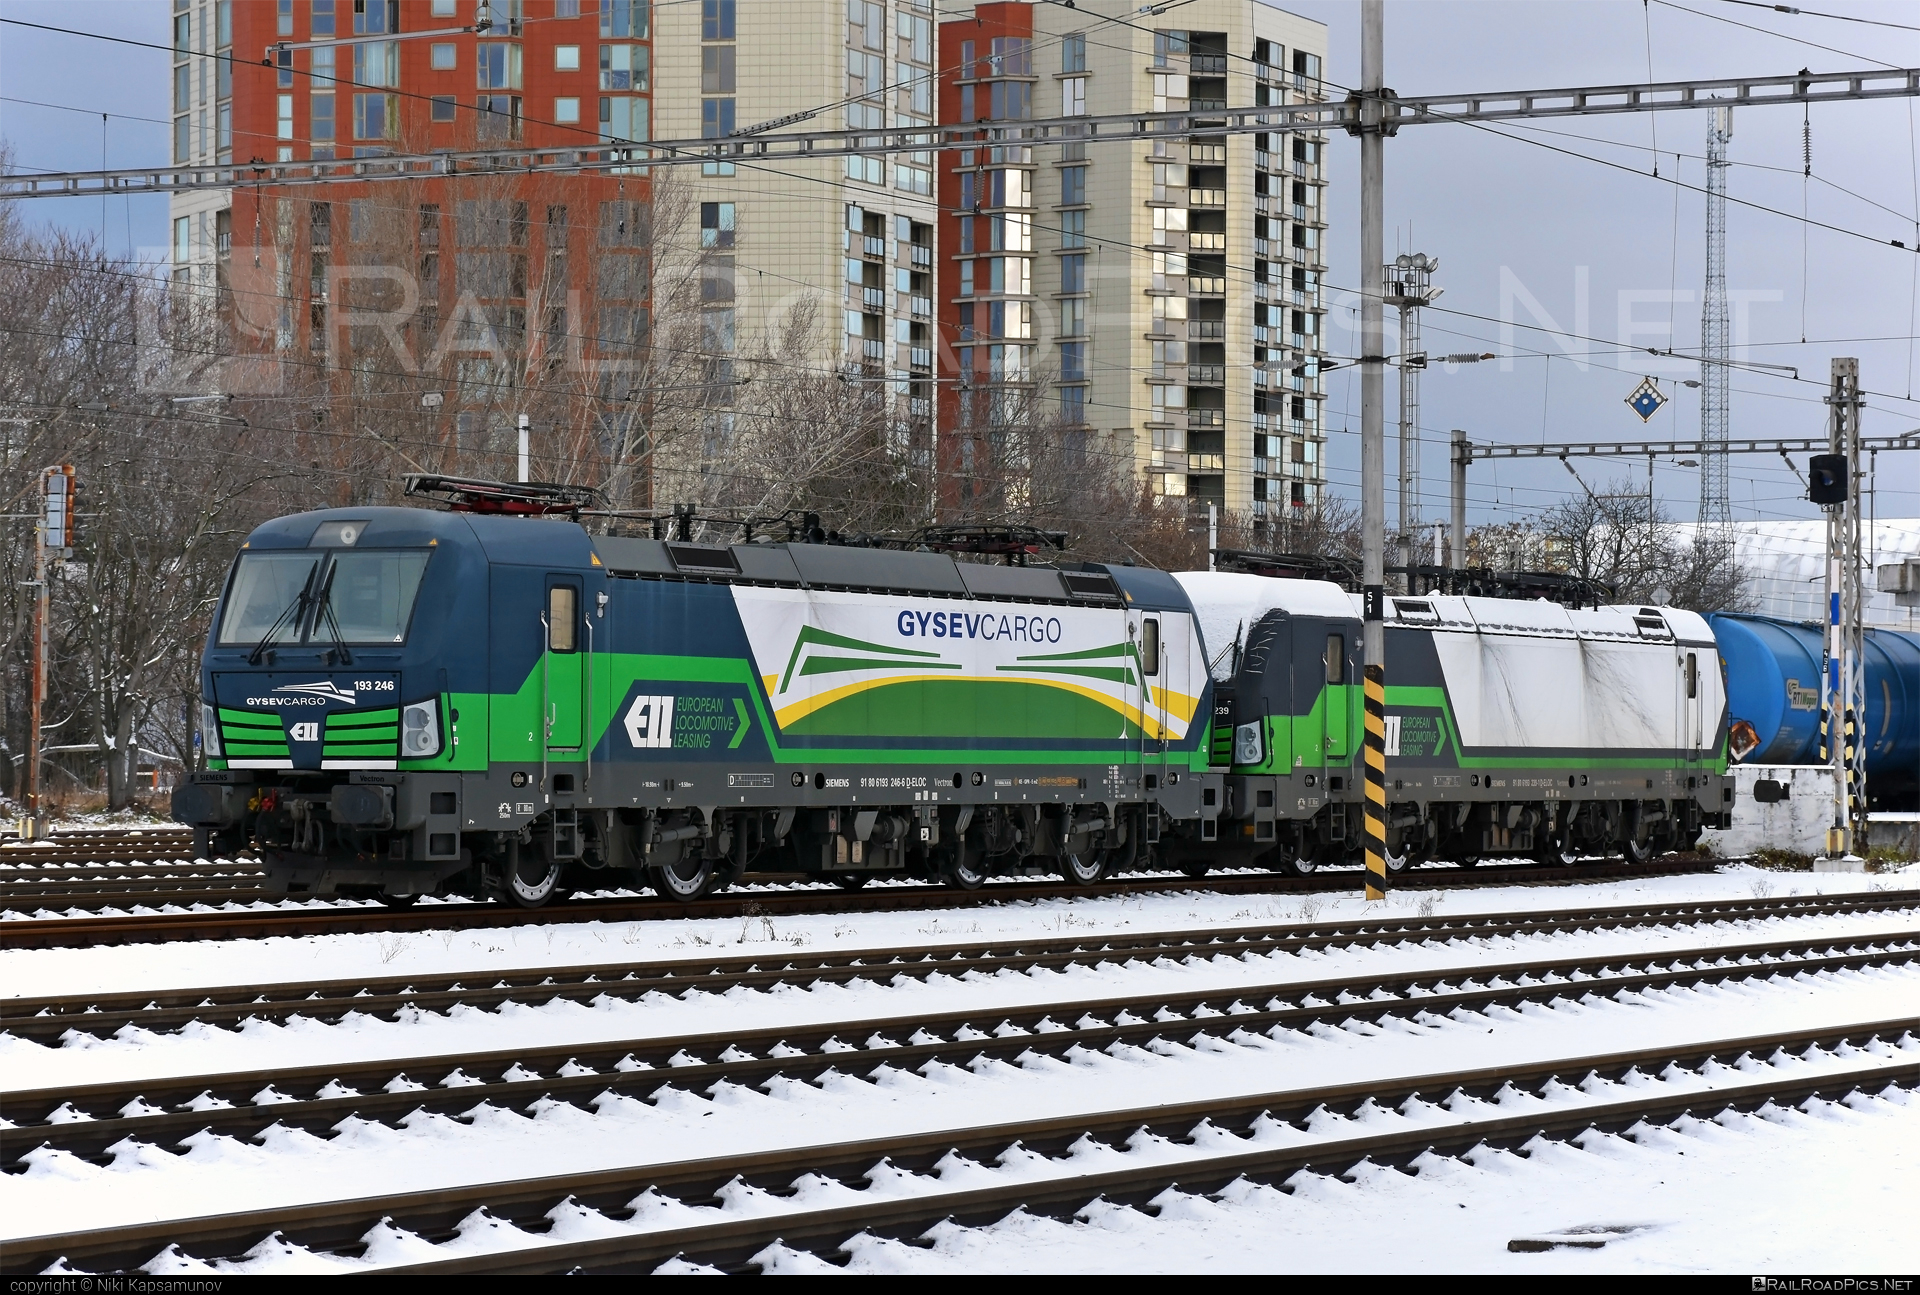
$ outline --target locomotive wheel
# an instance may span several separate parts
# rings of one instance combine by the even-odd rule
[[[663,898],[683,902],[690,902],[708,893],[714,882],[714,865],[710,859],[692,859],[669,865],[659,865],[648,868],[648,885]]]
[[[870,879],[870,874],[864,873],[842,873],[833,875],[832,880],[840,889],[851,891],[857,890],[865,886]]]
[[[1189,859],[1178,866],[1178,871],[1191,878],[1197,879],[1205,876],[1210,871],[1210,865],[1204,860]]]
[[[1075,848],[1070,846],[1061,859],[1059,870],[1062,877],[1071,884],[1092,885],[1102,880],[1106,872],[1105,858],[1102,853],[1088,848]]]
[[[1275,853],[1279,856],[1272,869],[1292,876],[1305,877],[1316,871],[1318,862],[1314,848],[1310,845],[1281,846]]]
[[[395,909],[405,909],[414,906],[421,897],[417,894],[398,895],[383,892],[376,897],[384,906]]]
[[[535,856],[524,857],[517,869],[510,870],[506,875],[504,893],[517,906],[530,909],[542,907],[564,894],[559,885],[563,867],[559,861],[548,863]]]
[[[1396,875],[1407,871],[1410,867],[1417,866],[1417,860],[1414,851],[1403,845],[1396,854],[1391,847],[1383,847],[1383,861],[1388,875]]]
[[[1626,862],[1632,865],[1640,865],[1648,863],[1655,855],[1656,851],[1651,841],[1642,842],[1629,835],[1621,844],[1622,854]]]
[[[987,867],[979,858],[967,849],[964,840],[956,843],[953,854],[941,867],[941,877],[945,884],[961,890],[976,890],[985,884],[988,874]]]

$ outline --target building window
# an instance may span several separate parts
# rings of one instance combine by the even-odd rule
[[[639,142],[649,138],[648,100],[640,98],[620,96],[602,96],[599,103],[600,134],[603,138],[614,141]]]
[[[333,36],[335,32],[335,0],[311,0],[310,15],[310,35],[316,38]]]
[[[232,149],[232,104],[222,104],[217,108],[216,123],[216,149],[223,151]]]
[[[182,64],[175,68],[174,79],[174,112],[186,112],[191,106],[191,77],[189,65]]]
[[[1086,292],[1086,281],[1085,268],[1086,258],[1084,254],[1074,254],[1061,257],[1061,292],[1070,294]]]
[[[456,6],[457,0],[431,0],[430,15],[436,18],[451,18],[456,16]]]
[[[335,50],[330,47],[315,48],[311,53],[311,87],[316,90],[330,90],[335,79]]]
[[[295,97],[290,94],[281,94],[276,97],[276,138],[289,141],[294,138],[293,102]]]
[[[1080,248],[1086,246],[1085,233],[1086,211],[1069,211],[1060,214],[1062,248]]]
[[[277,15],[276,20],[276,35],[283,37],[290,37],[294,35],[293,11],[293,0],[276,0]]]
[[[173,257],[176,264],[184,264],[191,260],[191,217],[182,216],[173,220]]]
[[[310,138],[317,142],[330,142],[334,140],[334,107],[335,95],[328,93],[311,96],[310,113],[311,120]]]
[[[222,55],[215,60],[216,98],[227,99],[232,97],[232,74],[233,60],[231,55]]]
[[[704,46],[702,50],[702,92],[706,94],[732,94],[735,89],[735,63],[736,47],[729,45]]]
[[[353,98],[354,122],[354,138],[359,139],[391,140],[397,137],[397,96],[385,94],[355,94]]]
[[[735,243],[735,204],[728,202],[702,202],[701,207],[701,247],[706,248],[732,248]]]
[[[1065,206],[1085,205],[1086,201],[1086,166],[1072,166],[1061,168],[1061,204]]]
[[[636,45],[602,45],[600,49],[600,90],[647,90],[649,82],[649,47]]]
[[[555,17],[561,19],[578,18],[580,14],[580,0],[555,0]]]
[[[182,56],[191,52],[191,15],[183,12],[174,19],[174,52]]]
[[[383,34],[398,31],[398,0],[352,0],[354,15],[354,34],[359,35]]]
[[[958,219],[960,244],[959,251],[963,253],[972,253],[975,249],[974,230],[975,218],[970,216],[963,216]],[[972,178],[968,175],[964,180]]]
[[[559,97],[554,100],[553,121],[559,124],[577,124],[580,119],[580,101],[578,97]]]
[[[994,37],[991,43],[991,53],[986,76],[1031,76],[1031,41],[1025,37]]]
[[[432,70],[453,70],[457,68],[457,45],[450,43],[436,43],[430,46],[430,66]]]
[[[556,71],[580,71],[580,47],[576,45],[556,45],[554,49],[554,66]]]
[[[735,39],[735,0],[702,0],[702,41],[724,40],[729,41]]]
[[[1031,117],[1032,84],[1024,81],[991,82],[989,117],[995,120],[1025,119]]]
[[[1086,77],[1072,77],[1061,80],[1062,101],[1061,116],[1086,115]]]
[[[478,87],[482,89],[518,89],[522,83],[522,48],[519,44],[499,43],[482,43],[477,46]]]
[[[649,35],[648,24],[649,9],[648,0],[599,0],[600,35],[604,37],[645,38]]]
[[[372,87],[393,88],[399,86],[399,43],[392,41],[362,43],[353,47],[354,77],[355,84]]]
[[[1086,346],[1084,342],[1065,343],[1060,346],[1060,380],[1064,382],[1084,381],[1086,377],[1085,358]]]
[[[730,135],[735,127],[735,101],[730,98],[702,99],[702,138],[723,138]]]
[[[1059,302],[1060,310],[1060,335],[1069,337],[1086,335],[1087,299],[1082,297],[1065,298]]]
[[[477,120],[476,124],[478,137],[485,140],[508,140],[521,138],[521,100],[519,96],[499,95],[480,95],[476,101]]]
[[[282,88],[289,88],[294,84],[293,55],[292,49],[280,49],[275,51],[275,63],[277,70],[277,85]]]
[[[1060,412],[1062,422],[1072,425],[1085,424],[1086,388],[1071,386],[1059,388],[1061,404]],[[1067,468],[1084,467],[1085,450],[1084,433],[1076,439],[1070,436],[1063,444]]]
[[[1087,71],[1086,56],[1086,38],[1084,34],[1071,34],[1062,39],[1062,73],[1080,73]]]
[[[449,95],[437,95],[431,97],[431,121],[438,123],[455,121],[457,117],[456,97]]]

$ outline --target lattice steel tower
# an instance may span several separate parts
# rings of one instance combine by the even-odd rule
[[[1698,520],[1704,528],[1730,525],[1727,442],[1729,433],[1729,335],[1726,275],[1726,200],[1727,144],[1731,137],[1731,106],[1715,107],[1707,140],[1706,275],[1701,331],[1701,491]]]

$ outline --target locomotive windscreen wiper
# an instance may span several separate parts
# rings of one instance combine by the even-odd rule
[[[247,660],[248,665],[258,664],[259,658],[281,627],[292,617],[295,625],[299,624],[299,618],[308,604],[314,576],[318,568],[318,564],[309,567],[305,580],[295,598],[275,619],[249,653]]]
[[[327,574],[317,599],[318,612],[315,625],[320,617],[324,617],[331,634],[332,650],[337,650],[342,664],[352,665],[351,653],[347,646],[331,601],[334,578],[338,570],[338,562],[330,561],[327,567]]]

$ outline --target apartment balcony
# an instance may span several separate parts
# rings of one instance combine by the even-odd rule
[[[863,360],[871,364],[878,365],[884,364],[886,353],[886,345],[883,339],[862,338],[860,347],[857,353]]]
[[[886,289],[849,284],[846,289],[846,302],[848,306],[861,309],[869,313],[884,313],[886,308]]]
[[[1226,76],[1228,60],[1225,55],[1194,54],[1191,57],[1191,73],[1195,76]]]
[[[915,295],[910,298],[910,314],[915,318],[930,318],[932,311],[932,297]]]
[[[1225,473],[1224,454],[1211,454],[1189,453],[1187,457],[1187,470],[1191,473]]]
[[[1189,232],[1188,245],[1190,251],[1224,251],[1226,247],[1226,234],[1222,232]]]
[[[1226,99],[1198,98],[1190,98],[1188,106],[1190,112],[1197,114],[1206,113],[1225,113],[1227,106]]]
[[[1225,429],[1225,413],[1224,409],[1190,408],[1187,412],[1187,426],[1189,430],[1210,430]]]
[[[1187,370],[1187,383],[1191,386],[1206,386],[1219,387],[1225,385],[1226,377],[1225,365],[1188,365]]]
[[[1224,277],[1214,276],[1190,276],[1187,281],[1188,295],[1194,297],[1224,297],[1226,293],[1226,281]]]
[[[911,262],[915,267],[930,268],[933,260],[933,251],[932,247],[915,244],[911,248]]]
[[[914,347],[910,349],[909,361],[910,367],[917,370],[930,370],[933,365],[933,353],[931,347]]]
[[[886,239],[882,237],[863,236],[861,240],[862,244],[862,252],[865,257],[882,261],[886,260]]]
[[[1273,466],[1274,460],[1267,456],[1256,455],[1253,459],[1253,471],[1255,475],[1275,475],[1278,469]]]
[[[1227,195],[1225,189],[1203,188],[1189,188],[1188,193],[1188,206],[1196,208],[1224,208],[1227,204]]]
[[[1223,341],[1226,336],[1226,322],[1222,320],[1190,320],[1188,324],[1188,335],[1191,340],[1214,340]]]
[[[1226,147],[1224,143],[1191,143],[1188,147],[1188,159],[1191,164],[1224,164],[1226,160]]]
[[[1273,297],[1272,286],[1264,281],[1256,281],[1253,286],[1254,290],[1254,298],[1256,302],[1266,302],[1271,301]]]

